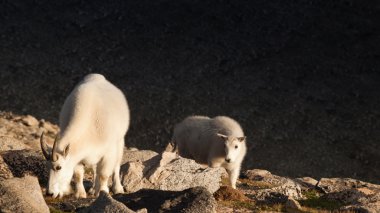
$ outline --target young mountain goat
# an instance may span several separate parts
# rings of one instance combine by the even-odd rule
[[[175,149],[179,155],[185,158],[194,159],[197,163],[207,165],[213,168],[220,167],[224,167],[227,171],[229,175],[230,185],[234,188],[236,188],[236,182],[241,168],[241,164],[246,153],[245,137],[241,127],[235,120],[225,116],[219,116],[212,118],[201,116],[189,116],[180,123],[175,126],[172,141]]]
[[[71,193],[70,183],[74,173],[74,180],[77,190],[75,194],[76,197],[86,197],[86,192],[83,185],[84,166],[96,167],[96,176],[94,186],[96,197],[101,190],[109,192],[108,185],[108,178],[113,175],[112,191],[115,193],[123,193],[123,188],[121,184],[119,174],[124,144],[124,138],[129,126],[129,110],[126,99],[121,91],[99,74],[88,74],[74,89],[66,99],[60,113],[59,119],[60,131],[59,137],[56,138],[51,153],[47,149],[46,144],[41,136],[41,148],[45,157],[49,162],[50,172],[47,190],[47,194],[52,194],[53,198],[60,197]]]

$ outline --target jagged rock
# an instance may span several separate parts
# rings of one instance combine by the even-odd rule
[[[134,213],[136,212],[130,209],[122,203],[113,199],[109,194],[103,191],[101,191],[98,198],[91,204],[91,206],[79,212],[86,213],[118,213],[116,212],[125,213]],[[139,210],[140,213],[146,212],[146,210]]]
[[[292,198],[288,198],[288,199],[285,204],[285,208],[286,208],[288,212],[291,212],[295,210],[302,210],[302,208],[299,202],[296,200]]]
[[[46,165],[46,160],[42,156],[42,154],[36,152],[31,150],[15,150],[13,151],[8,151],[0,153],[5,162],[8,166],[12,173],[16,177],[22,177],[26,175],[33,175],[38,177],[41,183],[46,183],[48,178],[48,171]]]
[[[4,180],[0,182],[0,212],[22,212],[29,213],[34,212],[38,213],[49,212],[49,208],[46,204],[41,192],[41,190],[36,177],[27,176],[22,178],[15,178]]]
[[[208,213],[215,212],[216,202],[212,195],[206,188],[202,187],[197,187],[179,191],[167,191],[147,189],[143,189],[133,193],[129,194],[119,194],[114,196],[115,199],[123,203],[133,210],[144,208],[147,208],[148,212],[159,212],[163,213],[168,212],[200,213]]]
[[[3,142],[0,140],[0,151],[11,150],[31,149],[36,151],[40,151],[39,139],[43,131],[48,134],[45,134],[47,141],[53,141],[58,130],[58,126],[51,124],[51,131],[45,131],[45,128],[40,127],[44,121],[38,122],[40,123],[36,125],[33,121],[26,121],[28,120],[35,120],[32,118],[28,118],[28,116],[20,116],[14,115],[10,113],[0,113],[0,133],[1,137],[5,137],[2,139],[7,141]],[[25,121],[30,124],[30,126],[25,124],[24,125]],[[4,147],[4,143],[7,145],[5,150]],[[7,146],[10,144],[10,147]]]
[[[25,115],[27,116],[23,116],[22,115],[21,120],[24,125],[31,126],[37,126],[39,123],[39,121],[34,117],[30,115]]]
[[[316,186],[318,183],[318,181],[310,177],[303,177],[301,178],[296,178],[295,181],[299,183],[304,189],[312,188],[316,187]]]
[[[353,179],[347,178],[322,178],[317,185],[318,188],[324,191],[327,195],[324,195],[327,199],[340,201],[346,205],[341,209],[347,209],[362,212],[380,212],[380,186],[373,184]]]
[[[7,164],[6,164],[1,156],[0,157],[0,181],[5,180],[3,179],[8,179],[13,177],[13,175]]]
[[[260,181],[261,180],[265,178],[263,177],[267,177],[272,175],[269,171],[265,170],[255,169],[251,170],[248,170],[244,172],[244,175],[248,178],[252,180]]]
[[[266,188],[259,188],[251,191],[250,194],[256,201],[262,201],[272,203],[272,202],[277,203],[275,202],[285,203],[289,198],[298,199],[304,198],[301,191],[301,185],[293,180],[288,178],[276,176],[267,171],[263,170],[259,170],[255,169],[256,170],[248,170],[244,172],[245,176],[249,179],[253,181],[258,181],[262,184],[265,184]]]
[[[6,136],[0,136],[0,151],[16,150],[31,149],[21,141],[16,139],[12,137]]]
[[[159,155],[154,155],[150,152],[142,151],[134,151],[137,152],[145,152],[150,156],[154,156],[149,159],[148,157],[142,157],[139,159],[147,159],[149,160],[141,161],[142,160],[128,162],[122,166],[121,172],[122,174],[122,183],[127,192],[134,192],[140,189],[155,189],[179,191],[193,187],[202,186],[208,189],[212,193],[216,191],[219,187],[220,177],[223,170],[222,168],[213,169],[209,168],[205,170],[193,160],[177,157],[175,153],[165,152]],[[136,153],[135,153],[137,155],[141,155]]]
[[[41,130],[48,133],[56,134],[59,130],[59,127],[56,125],[44,120],[43,118],[39,123],[39,127],[43,129]]]
[[[372,184],[361,181],[349,178],[322,178],[318,181],[317,187],[322,190],[326,193],[340,192],[341,191],[354,188],[358,188],[365,187],[369,185],[374,185]]]

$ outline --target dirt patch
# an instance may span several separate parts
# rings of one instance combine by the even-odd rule
[[[214,193],[214,196],[217,201],[250,201],[250,199],[244,195],[244,193],[238,190],[232,188],[228,186],[221,186],[219,190]]]

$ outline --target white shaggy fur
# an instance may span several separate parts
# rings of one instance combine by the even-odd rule
[[[70,182],[73,176],[77,188],[76,197],[87,197],[83,184],[84,166],[96,167],[95,189],[96,196],[102,190],[108,192],[108,179],[113,173],[113,180],[112,189],[114,193],[123,193],[123,188],[120,181],[119,173],[124,144],[124,138],[129,126],[129,110],[126,99],[121,91],[99,74],[88,74],[74,89],[66,99],[60,113],[59,123],[61,132],[59,138],[56,142],[50,155],[47,153],[42,137],[41,140],[41,147],[46,158],[49,158],[51,165],[48,188],[47,192],[53,195],[54,198],[58,196],[61,197],[71,192]]]
[[[219,116],[212,118],[204,116],[189,116],[180,123],[175,126],[173,135],[172,142],[179,155],[186,158],[194,159],[197,163],[207,165],[212,168],[223,167],[228,171],[231,186],[236,189],[236,182],[241,168],[241,164],[246,153],[245,137],[241,126],[234,120],[225,116]]]

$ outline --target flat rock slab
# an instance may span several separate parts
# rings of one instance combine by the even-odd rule
[[[40,213],[49,212],[49,209],[42,195],[40,186],[36,177],[27,176],[22,178],[13,178],[1,181],[0,184],[0,212],[9,212],[32,213]]]
[[[140,209],[145,208],[150,212],[159,212],[163,213],[170,212],[197,213],[211,213],[215,212],[216,206],[216,202],[214,198],[210,192],[206,188],[202,187],[196,187],[180,191],[167,191],[148,189],[143,189],[133,193],[129,194],[119,194],[114,196],[115,199],[123,203],[130,208],[136,211]]]

